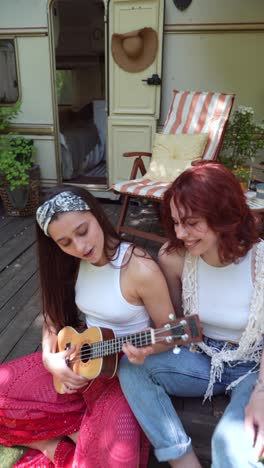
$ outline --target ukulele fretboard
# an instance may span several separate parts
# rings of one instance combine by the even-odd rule
[[[146,331],[128,335],[100,342],[92,343],[90,351],[91,353],[90,358],[93,359],[100,358],[104,356],[111,355],[120,352],[122,348],[125,343],[129,342],[136,347],[142,347],[147,346],[153,343],[153,335],[151,330],[146,330]]]

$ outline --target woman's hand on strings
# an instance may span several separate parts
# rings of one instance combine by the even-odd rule
[[[55,377],[62,383],[63,389],[65,393],[74,393],[87,384],[87,379],[74,373],[67,364],[67,360],[71,359],[71,355],[74,355],[75,349],[75,345],[73,347],[67,350],[55,353],[51,353],[45,354],[45,360],[44,364],[46,369]]]
[[[126,355],[129,361],[134,364],[140,365],[144,363],[146,357],[149,355],[154,353],[153,347],[151,346],[147,346],[142,348],[138,348],[134,347],[131,343],[127,342],[129,343],[124,344],[122,349],[123,351]]]

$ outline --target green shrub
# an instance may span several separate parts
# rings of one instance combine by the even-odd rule
[[[258,150],[264,148],[264,126],[263,122],[259,123],[254,122],[254,112],[251,107],[239,106],[235,112],[232,119],[229,123],[224,138],[223,147],[219,159],[223,164],[232,169],[241,166],[249,165],[250,163],[257,154]]]
[[[29,182],[29,170],[34,164],[33,154],[35,150],[32,139],[9,132],[9,133],[0,134],[0,183],[9,185],[11,191],[17,188],[27,186]],[[20,111],[20,103],[19,103],[12,107],[4,106],[0,107],[0,131],[3,130],[6,132],[11,122]]]

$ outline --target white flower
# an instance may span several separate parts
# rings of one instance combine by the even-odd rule
[[[254,115],[254,111],[252,107],[248,107],[240,105],[239,107],[238,105],[237,112],[243,115],[250,114]]]

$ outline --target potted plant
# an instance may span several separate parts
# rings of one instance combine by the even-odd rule
[[[227,167],[234,168],[238,166],[249,166],[251,162],[255,157],[260,149],[264,148],[264,122],[258,123],[254,122],[254,111],[251,107],[239,106],[235,112],[232,119],[228,124],[224,139],[223,146],[220,156],[220,159]]]
[[[3,201],[7,214],[15,216],[21,216],[33,214],[39,202],[39,181],[40,179],[39,168],[34,162],[33,156],[35,149],[33,145],[33,140],[20,135],[16,135],[7,131],[11,121],[20,111],[20,103],[13,107],[4,106],[0,108],[0,131],[5,132],[0,135],[0,195]]]
[[[247,190],[250,182],[250,166],[254,159],[260,149],[264,148],[264,122],[258,123],[254,122],[254,111],[251,107],[239,106],[235,112],[232,119],[228,124],[224,139],[222,150],[219,157],[219,161],[232,170],[240,182],[243,190]]]
[[[249,185],[250,179],[250,171],[251,173],[250,167],[242,166],[236,166],[236,167],[232,169],[232,171],[239,181],[242,189],[243,191],[247,191]]]

